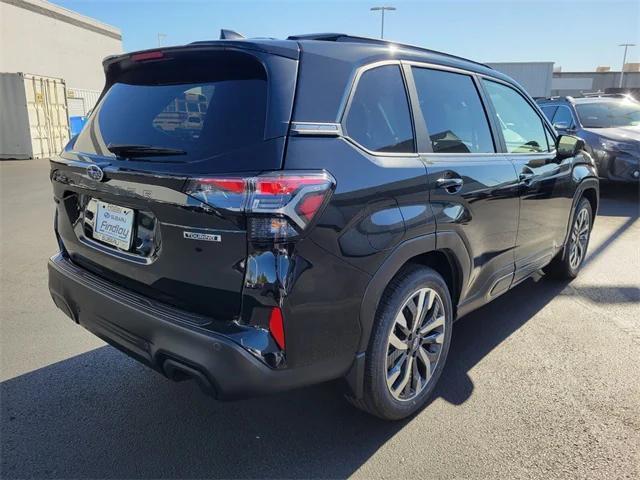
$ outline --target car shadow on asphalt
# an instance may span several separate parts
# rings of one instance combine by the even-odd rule
[[[342,383],[334,382],[266,397],[230,403],[217,402],[201,393],[193,382],[172,383],[110,347],[102,347],[0,383],[1,447],[0,478],[341,478],[351,475],[412,419],[393,423],[375,419],[353,408],[342,399]],[[488,305],[468,315],[455,324],[449,360],[433,397],[459,406],[472,396],[474,386],[468,372],[565,289],[567,283],[544,278],[528,280]],[[622,201],[623,206],[633,212],[627,201]],[[608,214],[616,216],[616,208]]]
[[[217,402],[201,393],[192,382],[174,384],[108,346],[94,350],[3,382],[0,386],[2,425],[2,478],[174,478],[178,477],[241,478],[338,478],[350,475],[411,420],[396,423],[377,420],[351,407],[342,398],[342,383],[334,382],[262,398],[229,403]],[[460,405],[472,394],[473,386],[467,372],[563,290],[564,284],[546,280],[529,280],[511,292],[456,323],[448,362],[434,396]]]

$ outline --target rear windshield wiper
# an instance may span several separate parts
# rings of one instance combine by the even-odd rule
[[[107,144],[107,149],[119,157],[126,158],[132,158],[154,156],[161,156],[184,155],[188,152],[183,150],[163,147],[156,147],[149,145],[125,144]]]

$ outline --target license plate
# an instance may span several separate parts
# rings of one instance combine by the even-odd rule
[[[94,238],[124,250],[129,250],[131,245],[134,211],[131,209],[99,201],[97,201],[97,205],[96,214],[94,222]]]

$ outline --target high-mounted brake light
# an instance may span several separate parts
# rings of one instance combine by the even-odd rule
[[[309,224],[325,204],[335,185],[335,180],[326,172],[306,172],[286,173],[278,172],[252,177],[208,177],[189,180],[184,191],[201,202],[214,208],[249,213],[249,231],[252,240],[267,240],[284,241],[297,237]]]
[[[130,57],[131,61],[137,62],[157,59],[164,58],[164,52],[160,51],[151,51],[149,52],[145,52],[134,54]]]

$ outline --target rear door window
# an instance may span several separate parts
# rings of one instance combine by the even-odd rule
[[[265,69],[259,61],[248,55],[218,54],[211,57],[180,59],[138,66],[122,73],[108,89],[74,145],[75,151],[115,157],[113,146],[146,146],[169,151],[162,155],[145,155],[144,161],[169,161],[188,162],[206,159],[264,141],[267,106],[267,81]],[[136,158],[143,156],[137,151]]]
[[[508,153],[536,153],[549,151],[547,140],[542,120],[531,105],[527,102],[523,96],[515,90],[503,84],[482,79],[496,112],[506,145]]]
[[[407,96],[399,65],[389,65],[371,69],[364,72],[358,82],[347,113],[344,128],[347,135],[359,144],[369,150],[382,153],[388,152],[405,153],[415,152],[415,144]]]
[[[478,92],[471,76],[432,69],[413,67],[413,74],[418,96],[420,107],[424,117],[434,153],[494,153],[495,149],[486,114],[480,100]]]

